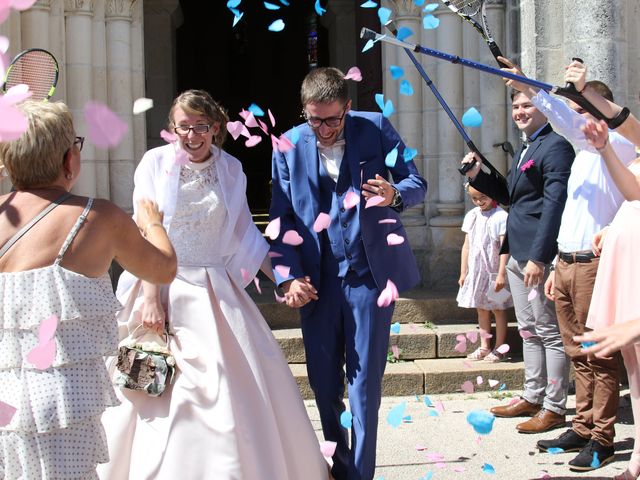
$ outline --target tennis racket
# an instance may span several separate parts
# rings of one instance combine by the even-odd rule
[[[59,74],[58,62],[51,53],[43,49],[35,48],[20,52],[11,62],[6,72],[2,88],[3,94],[12,87],[20,84],[24,84],[28,85],[30,91],[33,93],[31,98],[37,100],[48,101],[54,93],[57,85]]]
[[[503,56],[500,49],[494,40],[490,30],[487,24],[485,5],[485,0],[442,0],[445,5],[453,12],[472,25],[485,41],[494,57],[500,66],[507,66],[498,60],[498,57]]]

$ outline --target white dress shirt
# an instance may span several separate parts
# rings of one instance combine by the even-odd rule
[[[560,252],[574,252],[591,250],[591,244],[594,234],[611,222],[624,199],[611,177],[602,157],[587,141],[580,127],[586,123],[586,119],[572,109],[560,99],[541,90],[531,100],[538,110],[545,114],[555,131],[566,138],[579,150],[572,165],[567,187],[567,199],[563,213],[558,238],[558,247]],[[617,133],[609,131],[609,141],[620,159],[625,165],[629,165],[636,157],[634,145]]]
[[[341,163],[344,155],[345,143],[344,138],[338,138],[334,144],[328,147],[324,146],[318,141],[317,145],[319,157],[331,179],[335,182],[337,182],[340,170]]]

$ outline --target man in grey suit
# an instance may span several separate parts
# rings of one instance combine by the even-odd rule
[[[510,253],[510,258],[507,267],[507,274],[523,344],[525,371],[524,395],[516,404],[491,408],[491,412],[498,417],[533,416],[515,428],[522,433],[540,433],[565,424],[565,411],[569,377],[569,363],[563,347],[553,302],[545,297],[543,287],[550,270],[550,264],[557,252],[557,238],[562,212],[567,196],[567,181],[575,154],[569,142],[554,132],[544,116],[523,93],[514,91],[512,95],[512,118],[525,137],[523,144],[516,153],[507,181],[508,186],[496,181],[495,177],[483,172],[478,157],[471,153],[464,158],[463,163],[477,162],[467,174],[473,187],[503,204],[510,205],[506,234],[501,253]]]

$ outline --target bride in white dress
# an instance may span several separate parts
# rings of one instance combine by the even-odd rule
[[[175,99],[170,114],[173,131],[178,135],[180,148],[188,155],[188,162],[177,161],[175,147],[171,144],[151,150],[144,155],[136,171],[134,198],[148,197],[156,201],[164,212],[164,224],[178,256],[178,275],[171,284],[159,286],[143,283],[125,271],[119,282],[117,296],[126,305],[119,324],[122,338],[141,323],[151,328],[162,328],[166,319],[170,334],[170,348],[176,359],[178,374],[173,385],[160,397],[150,397],[141,392],[117,391],[122,404],[102,415],[110,450],[110,462],[99,469],[101,479],[180,479],[299,480],[328,479],[328,469],[293,378],[278,345],[258,309],[244,289],[260,269],[271,277],[268,245],[252,222],[245,195],[246,179],[239,161],[219,148],[225,139],[227,116],[223,109],[204,91],[189,90]]]

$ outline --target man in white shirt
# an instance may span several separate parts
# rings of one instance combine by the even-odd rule
[[[613,440],[619,393],[618,354],[605,358],[588,357],[581,352],[581,346],[572,338],[584,332],[599,259],[591,250],[592,237],[613,219],[624,198],[615,185],[600,155],[586,140],[580,128],[592,116],[572,101],[568,105],[558,98],[517,82],[509,85],[526,93],[537,108],[546,115],[554,130],[568,139],[578,151],[572,167],[567,187],[568,196],[563,213],[558,238],[558,254],[555,264],[555,272],[551,273],[545,285],[545,294],[555,302],[557,316],[566,352],[571,358],[575,373],[576,391],[576,414],[572,421],[572,427],[555,439],[538,441],[540,451],[547,451],[551,448],[560,448],[567,452],[580,452],[569,464],[571,470],[582,471],[593,470],[611,461],[614,455]],[[636,158],[634,146],[619,134],[610,131],[609,140],[621,160],[628,164]],[[589,88],[613,102],[613,94],[604,83],[597,81],[583,82],[575,85],[579,92]],[[576,68],[579,64],[573,62],[568,69]],[[513,71],[522,74],[516,67]]]

